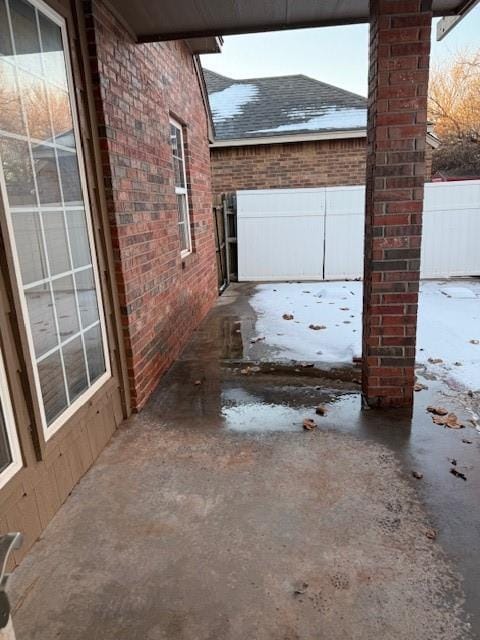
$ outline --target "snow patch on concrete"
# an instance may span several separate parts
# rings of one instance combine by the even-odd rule
[[[361,338],[362,282],[323,282],[319,283],[286,283],[264,284],[256,287],[251,303],[257,315],[256,333],[266,338],[261,344],[269,347],[269,358],[274,353],[276,359],[330,363],[351,363],[353,357],[361,355]],[[474,390],[480,389],[480,344],[474,344],[470,340],[480,340],[480,281],[450,281],[452,285],[446,285],[445,281],[426,281],[421,283],[417,345],[417,362],[442,379],[448,378],[454,380],[463,387]],[[325,325],[326,329],[315,330],[309,329],[310,324]],[[444,362],[435,365],[429,362],[429,358],[440,359]],[[257,346],[253,344],[249,356],[254,359]],[[283,320],[283,314],[293,314],[294,320]]]
[[[258,89],[255,85],[246,83],[247,84],[234,84],[222,90],[209,95],[210,106],[214,117],[218,120],[225,120],[236,116],[242,113],[244,106],[257,97]]]

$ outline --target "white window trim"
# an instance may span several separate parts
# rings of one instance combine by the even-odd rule
[[[111,377],[111,368],[101,288],[96,253],[96,247],[93,233],[91,212],[79,126],[79,121],[75,98],[76,94],[72,71],[67,30],[65,19],[56,12],[42,0],[27,0],[35,7],[60,27],[65,58],[67,85],[69,96],[77,158],[89,241],[92,255],[92,266],[97,298],[98,309],[106,371],[76,399],[48,426],[47,423],[35,353],[33,338],[29,320],[27,304],[23,289],[19,259],[15,241],[13,223],[9,205],[7,201],[3,203],[6,216],[7,227],[12,248],[15,275],[22,311],[22,318],[27,336],[30,361],[32,365],[36,391],[36,400],[40,413],[44,438],[47,442]],[[3,193],[7,193],[3,170],[0,162],[0,183]],[[7,6],[8,24],[12,30],[9,8]],[[27,121],[22,102],[22,112],[25,122]]]
[[[0,352],[0,403],[5,424],[6,436],[9,445],[12,462],[0,474],[0,489],[4,487],[23,466],[22,458],[16,429],[14,416],[8,386],[2,353]]]
[[[183,170],[183,174],[185,187],[179,187],[175,185],[175,193],[176,195],[180,194],[185,196],[186,211],[186,219],[185,223],[187,227],[187,238],[188,248],[181,251],[181,258],[185,258],[192,253],[191,223],[190,210],[188,198],[188,192],[186,171],[183,127],[179,122],[172,118],[170,118],[170,124],[180,131],[181,147],[181,155]]]

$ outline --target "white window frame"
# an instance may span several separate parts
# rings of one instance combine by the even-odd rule
[[[9,445],[12,461],[0,474],[0,489],[4,487],[23,466],[22,457],[20,449],[18,437],[15,425],[14,415],[8,385],[2,352],[0,349],[0,408],[2,412],[5,425],[6,437]]]
[[[181,157],[183,169],[183,175],[185,187],[180,187],[175,184],[175,195],[183,195],[185,203],[186,219],[183,221],[187,228],[187,249],[181,251],[181,258],[184,258],[192,253],[191,222],[190,210],[188,198],[188,192],[186,171],[184,141],[183,127],[179,122],[172,118],[170,118],[170,124],[176,128],[180,132],[181,148]],[[174,172],[174,181],[175,179],[175,170]],[[173,163],[175,159],[172,157]]]
[[[41,417],[42,429],[45,441],[49,440],[111,377],[111,369],[101,285],[98,269],[96,246],[92,226],[92,218],[79,125],[79,119],[75,98],[76,94],[69,48],[66,20],[42,0],[28,0],[29,3],[60,27],[66,70],[67,84],[79,173],[90,249],[92,257],[92,267],[98,306],[99,318],[105,364],[105,372],[64,410],[53,422],[48,425],[43,400],[32,333],[29,319],[27,303],[23,288],[19,258],[15,241],[13,222],[8,200],[4,200],[3,204],[12,251],[15,275],[29,348],[29,358],[32,365],[35,384],[36,398]],[[2,167],[0,162],[0,183],[3,193],[7,195],[7,190]],[[9,27],[13,33],[9,6],[7,6],[7,14]],[[20,99],[22,103],[22,117],[27,121],[21,94]],[[16,55],[15,45],[12,41],[13,54]],[[28,206],[28,211],[36,208]],[[48,209],[53,210],[53,206]]]

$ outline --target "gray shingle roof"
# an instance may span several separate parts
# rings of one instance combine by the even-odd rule
[[[235,80],[205,69],[205,76],[214,123],[216,140],[243,139],[269,136],[284,136],[290,134],[312,133],[322,131],[361,130],[366,128],[366,113],[367,103],[364,97],[302,75],[296,75]]]

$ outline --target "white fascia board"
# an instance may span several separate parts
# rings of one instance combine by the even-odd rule
[[[328,131],[315,132],[310,134],[301,133],[279,136],[280,135],[251,138],[220,140],[215,141],[209,146],[213,148],[224,147],[261,145],[322,140],[339,139],[362,138],[366,138],[366,129],[356,129],[354,130]]]
[[[356,129],[352,130],[317,132],[310,134],[299,134],[279,136],[269,136],[254,138],[248,138],[221,140],[214,141],[210,144],[210,148],[219,148],[276,144],[287,143],[316,141],[342,139],[362,138],[366,138],[366,129]],[[437,148],[440,143],[437,137],[432,132],[434,127],[429,127],[427,134],[427,141],[433,148]]]

